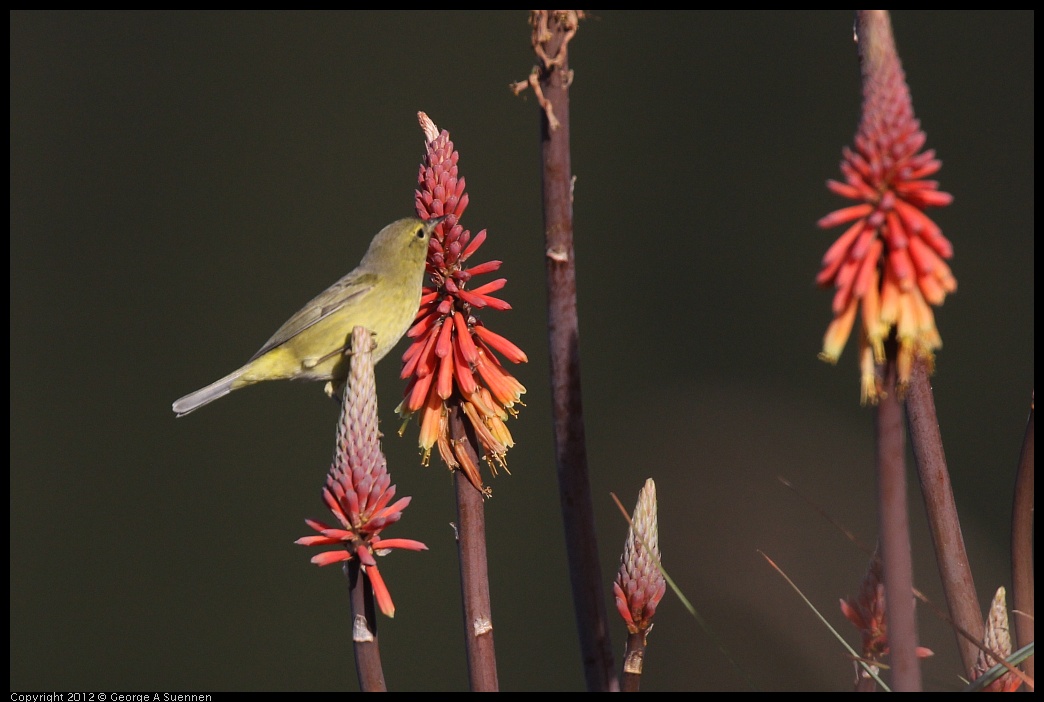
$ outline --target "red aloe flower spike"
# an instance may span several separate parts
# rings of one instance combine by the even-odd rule
[[[840,607],[843,614],[860,632],[862,639],[862,656],[865,661],[873,666],[882,662],[889,649],[887,634],[886,604],[881,559],[879,553],[875,552],[862,582],[857,596],[848,600],[840,599]],[[856,663],[857,686],[862,681],[871,679],[865,670]],[[918,658],[925,658],[934,655],[931,650],[923,647],[917,647]]]
[[[992,601],[987,617],[983,645],[999,658],[1008,658],[1012,652],[1012,647],[1006,603],[1006,591],[1003,586],[998,588]],[[983,691],[1000,692],[1015,692],[1023,682],[1009,671],[985,687]],[[995,660],[980,650],[975,666],[973,679],[981,676],[996,664]]]
[[[506,469],[506,452],[514,443],[504,421],[518,413],[514,406],[526,390],[502,365],[493,352],[514,363],[527,362],[526,354],[513,343],[485,327],[475,314],[478,309],[508,310],[511,304],[491,294],[503,289],[507,281],[502,278],[469,288],[473,277],[499,270],[500,260],[465,265],[487,238],[486,229],[473,236],[458,223],[469,202],[464,179],[458,175],[458,155],[448,137],[422,112],[417,114],[425,136],[426,154],[420,166],[415,200],[418,216],[425,219],[450,213],[450,218],[436,228],[431,239],[427,267],[432,286],[425,287],[416,321],[406,335],[414,341],[403,356],[402,378],[408,380],[398,412],[405,419],[399,434],[403,433],[410,417],[417,413],[420,427],[419,442],[425,466],[435,445],[448,468],[462,470],[477,489],[488,495],[477,468],[466,452],[457,449],[450,437],[449,408],[459,405],[479,442],[486,462],[495,475],[498,467]]]
[[[408,539],[380,539],[382,530],[398,521],[411,498],[405,497],[392,502],[396,489],[390,482],[386,459],[380,447],[375,380],[371,353],[372,339],[370,332],[362,327],[353,329],[349,376],[345,385],[334,458],[322,492],[324,501],[343,528],[332,528],[316,520],[305,520],[320,535],[303,537],[294,542],[300,545],[341,545],[343,549],[319,553],[310,561],[321,566],[357,558],[371,583],[376,601],[385,615],[394,617],[394,604],[377,567],[375,555],[385,555],[390,549],[427,550],[423,543]]]
[[[843,614],[860,632],[862,639],[862,657],[870,662],[879,662],[887,652],[884,588],[882,578],[882,565],[879,555],[875,554],[861,584],[859,594],[850,600],[840,599],[840,606]],[[857,667],[859,673],[865,672]]]
[[[613,587],[617,609],[624,620],[630,633],[648,632],[652,625],[651,620],[666,589],[666,581],[660,569],[660,552],[658,546],[657,507],[654,481],[648,478],[639,494],[621,559],[620,567]]]
[[[957,282],[945,260],[953,256],[953,246],[922,210],[951,204],[952,195],[938,190],[938,182],[924,179],[942,167],[933,150],[920,151],[927,139],[914,115],[908,87],[896,49],[887,11],[866,11],[860,14],[858,38],[863,84],[862,116],[852,149],[844,148],[841,168],[845,181],[827,180],[827,188],[837,195],[860,202],[828,214],[817,222],[820,228],[850,225],[824,255],[816,281],[819,286],[834,286],[833,319],[825,335],[820,359],[836,364],[854,326],[857,302],[862,300],[860,356],[862,403],[876,404],[880,393],[872,364],[867,365],[863,339],[872,349],[876,363],[884,362],[884,342],[893,328],[897,330],[899,386],[901,392],[909,382],[913,358],[920,355],[932,367],[935,352],[942,344],[929,305],[942,305],[947,294],[957,291]]]

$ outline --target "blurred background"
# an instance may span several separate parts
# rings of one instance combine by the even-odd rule
[[[526,11],[338,13],[11,13],[11,690],[355,690],[345,581],[337,568],[317,569],[294,540],[310,532],[303,520],[330,516],[318,496],[332,452],[337,409],[317,384],[266,383],[175,421],[170,402],[240,366],[301,305],[356,264],[372,235],[388,221],[410,214],[423,141],[415,113],[423,109],[454,140],[472,201],[461,223],[490,234],[475,260],[502,259],[511,311],[483,313],[483,322],[527,350],[531,362],[513,369],[526,388],[507,474],[496,476],[487,510],[496,652],[501,690],[583,690],[556,483],[549,404],[538,107],[532,93],[510,93],[534,64]],[[819,505],[867,542],[875,541],[872,410],[860,407],[854,337],[835,368],[817,360],[832,296],[813,284],[821,256],[841,230],[819,231],[816,220],[846,203],[825,189],[858,125],[861,92],[851,13],[668,13],[592,11],[570,44],[572,157],[583,389],[590,469],[617,666],[626,634],[608,598],[628,526],[609,497],[614,492],[630,510],[646,477],[656,480],[663,564],[725,645],[741,675],[670,593],[660,606],[645,663],[644,690],[849,690],[854,670],[839,644],[756,551],[769,554],[854,646],[860,641],[837,604],[857,591],[869,560],[808,503]],[[1013,478],[1034,384],[1034,16],[1032,12],[900,12],[891,17],[917,114],[944,165],[937,177],[956,202],[930,213],[953,243],[959,289],[936,314],[944,342],[933,383],[943,439],[981,603],[1009,581],[1008,535]],[[425,540],[428,553],[396,552],[380,563],[398,613],[380,621],[380,643],[390,690],[466,690],[451,477],[437,459],[421,468],[414,424],[397,436],[401,345],[378,369],[381,419],[393,482],[414,501],[389,535]],[[929,689],[957,689],[960,668],[950,628],[921,606],[920,639],[937,654],[923,665]],[[939,604],[943,602],[915,478],[910,490],[916,583]]]

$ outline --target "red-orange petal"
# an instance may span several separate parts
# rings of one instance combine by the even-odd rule
[[[483,229],[474,236],[468,245],[461,254],[460,260],[463,261],[473,255],[486,239],[487,233],[485,229]]]
[[[477,388],[476,382],[469,364],[463,358],[458,346],[452,354],[454,365],[454,375],[463,397],[470,398]]]
[[[319,566],[324,566],[345,561],[351,560],[352,556],[351,552],[344,550],[330,551],[317,554],[310,559],[310,562]]]
[[[936,269],[937,265],[943,263],[938,255],[919,237],[915,237],[910,240],[909,245],[909,252],[917,273],[921,276],[931,273]]]
[[[816,224],[823,229],[831,228],[840,224],[865,217],[872,213],[874,208],[873,205],[864,203],[834,211],[820,219]]]
[[[462,300],[476,307],[481,308],[485,307],[487,304],[487,299],[479,295],[475,295],[469,291],[462,289],[458,289],[456,293]]]
[[[433,327],[440,317],[440,315],[433,313],[433,309],[430,312],[422,315],[418,314],[414,323],[406,333],[406,337],[415,339],[420,337],[427,333]]]
[[[501,266],[503,261],[497,260],[491,260],[466,269],[465,272],[470,276],[475,276],[497,271]]]
[[[920,235],[924,240],[931,247],[943,258],[951,258],[953,254],[952,244],[942,234],[941,230],[924,212],[899,198],[896,203],[896,209],[909,231]]]
[[[470,364],[474,364],[478,360],[479,354],[477,349],[471,337],[471,333],[461,312],[457,311],[454,315],[454,324],[457,332],[456,337],[457,345],[466,361]]]
[[[448,399],[452,395],[454,374],[453,354],[451,349],[450,354],[440,357],[437,382],[437,395],[444,400]],[[453,325],[446,324],[447,329]]]
[[[953,198],[951,194],[935,190],[926,190],[919,190],[907,194],[907,199],[913,203],[925,207],[931,206],[940,207],[952,204]]]
[[[407,550],[418,551],[428,550],[428,547],[423,543],[415,540],[402,538],[394,538],[392,539],[373,539],[372,544],[375,549],[388,549],[395,548]]]
[[[873,241],[869,248],[867,254],[861,262],[859,271],[854,281],[852,291],[853,296],[857,298],[862,298],[866,293],[868,287],[876,272],[883,248],[883,242],[878,239]]]
[[[426,343],[426,339],[420,339],[411,344],[407,349],[402,358],[403,366],[400,372],[400,379],[405,379],[413,375]]]
[[[415,376],[415,381],[409,391],[409,396],[406,403],[407,410],[416,411],[423,407],[428,396],[428,391],[431,387],[432,377],[430,374],[425,376]]]
[[[830,247],[824,255],[822,259],[822,265],[825,267],[833,263],[836,263],[834,270],[841,265],[853,243],[865,226],[865,220],[860,220],[854,224],[839,237]]]
[[[502,311],[508,310],[512,308],[510,304],[504,300],[487,295],[482,295],[481,299],[485,302],[485,306],[495,310]]]
[[[636,629],[629,607],[627,603],[626,596],[623,590],[617,582],[613,582],[615,604],[619,613],[629,630]]]
[[[878,240],[876,228],[867,226],[861,233],[849,251],[849,257],[858,260],[863,260],[872,243]]]
[[[941,169],[942,163],[939,159],[929,159],[924,165],[914,169],[908,176],[911,180],[920,180],[937,172]],[[924,152],[927,154],[930,152]]]
[[[908,246],[909,237],[906,228],[901,219],[894,210],[888,212],[885,216],[885,224],[881,229],[882,237],[888,245],[890,249],[902,249]]]
[[[435,348],[435,355],[440,358],[445,358],[450,352],[452,347],[451,340],[451,334],[453,326],[449,318],[445,317],[441,320],[441,326],[438,333],[438,337]]]
[[[395,608],[390,593],[376,565],[375,564],[362,567],[371,584],[373,591],[374,597],[381,611],[390,618],[394,618]]]
[[[831,179],[827,181],[827,188],[838,195],[851,199],[858,200],[863,199],[863,193],[858,187]]]
[[[842,310],[848,307],[849,303],[852,298],[852,287],[860,262],[849,258],[841,268],[835,281],[837,288],[835,295],[832,302],[832,309],[835,315],[840,314]]]
[[[933,275],[923,275],[918,278],[918,285],[924,298],[933,305],[941,305],[945,300],[946,293]]]
[[[888,254],[888,263],[897,280],[901,289],[905,291],[909,289],[912,285],[913,266],[906,248],[900,249],[891,249]]]
[[[510,407],[519,400],[521,385],[511,376],[499,366],[491,362],[485,355],[477,365],[477,369],[492,394],[503,407]]]
[[[459,218],[465,210],[469,202],[469,197],[467,193],[463,193],[459,198],[454,209],[453,214]],[[463,182],[464,178],[460,178],[461,182]]]
[[[501,289],[506,285],[507,279],[505,278],[499,278],[471,290],[472,293],[478,295],[487,295],[487,294]]]
[[[521,363],[528,362],[528,357],[521,349],[504,337],[490,330],[483,325],[479,324],[474,327],[475,333],[488,345],[503,355],[506,359],[515,363]]]
[[[438,331],[433,329],[427,336],[424,347],[419,355],[415,373],[419,377],[424,377],[433,373],[436,367],[435,348],[434,348],[438,338]]]

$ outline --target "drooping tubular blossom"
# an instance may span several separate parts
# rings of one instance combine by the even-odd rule
[[[640,491],[624,547],[618,572],[613,587],[617,609],[631,634],[649,630],[658,604],[665,593],[666,581],[660,569],[660,552],[658,546],[657,507],[654,482],[650,477]]]
[[[458,223],[468,203],[464,178],[458,176],[458,156],[446,130],[440,132],[424,112],[417,115],[425,136],[426,152],[419,170],[416,210],[421,219],[450,215],[446,221],[436,227],[431,238],[426,270],[432,283],[424,288],[417,317],[407,336],[413,340],[403,357],[402,378],[408,381],[398,412],[406,420],[416,414],[420,425],[419,445],[426,465],[434,445],[449,469],[460,469],[477,489],[488,495],[476,464],[457,437],[450,437],[449,412],[459,407],[478,441],[483,457],[495,476],[498,467],[506,468],[506,452],[514,443],[505,421],[518,413],[515,406],[526,389],[506,370],[496,354],[513,363],[527,362],[527,355],[509,340],[487,328],[476,315],[480,309],[508,310],[511,305],[492,294],[506,285],[504,277],[471,288],[472,277],[497,271],[502,263],[497,260],[474,264],[469,261],[486,239],[486,229],[473,236]]]
[[[1008,658],[1012,653],[1012,643],[1009,628],[1008,613],[1006,603],[1006,590],[1002,585],[996,592],[987,615],[983,645],[1000,658]],[[996,692],[1015,692],[1023,682],[1009,671],[985,687],[983,691]],[[980,677],[996,664],[996,660],[980,650],[974,669],[973,679]]]
[[[306,519],[306,523],[320,534],[300,538],[295,543],[308,546],[329,545],[343,547],[317,554],[310,561],[321,566],[358,559],[373,588],[375,600],[384,614],[393,618],[395,609],[389,592],[378,570],[375,556],[385,555],[390,549],[427,550],[423,543],[409,539],[384,539],[380,535],[383,530],[398,521],[411,498],[406,496],[392,503],[396,489],[390,482],[386,459],[381,449],[378,425],[376,390],[371,352],[373,343],[370,332],[362,327],[353,329],[349,377],[345,385],[334,458],[322,492],[323,500],[340,523],[340,527],[331,527],[319,521]]]
[[[816,281],[820,286],[836,288],[832,306],[834,319],[826,332],[820,359],[836,364],[860,312],[861,322],[858,332],[863,404],[876,403],[880,392],[874,366],[885,362],[885,343],[894,328],[898,347],[897,367],[900,392],[908,385],[914,356],[920,356],[933,368],[935,351],[942,343],[930,305],[941,305],[947,293],[955,292],[958,285],[946,260],[953,256],[953,246],[923,210],[952,203],[952,195],[938,190],[938,182],[926,179],[942,167],[933,150],[921,151],[927,138],[913,112],[912,103],[886,11],[858,11],[857,32],[863,84],[862,116],[853,149],[844,148],[841,168],[845,182],[827,181],[830,191],[860,203],[830,213],[817,222],[821,228],[848,227],[825,254]]]

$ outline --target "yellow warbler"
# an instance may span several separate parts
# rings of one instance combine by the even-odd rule
[[[376,337],[373,358],[375,363],[390,351],[408,329],[418,310],[430,237],[434,228],[446,218],[442,217],[425,221],[417,218],[405,218],[389,224],[376,235],[358,266],[309,302],[280,327],[247,364],[221,379],[174,402],[172,407],[177,416],[183,416],[235,390],[261,381],[286,379],[338,381],[347,377],[348,365],[344,354],[355,326],[365,327]]]

